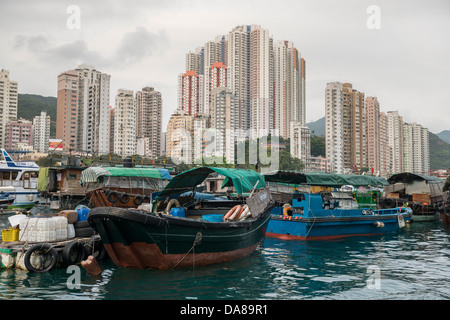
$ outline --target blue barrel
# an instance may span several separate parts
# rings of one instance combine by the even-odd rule
[[[173,216],[180,217],[185,217],[185,212],[184,208],[180,207],[175,207],[170,210],[170,214]]]
[[[78,214],[78,221],[86,221],[90,210],[88,207],[84,206],[77,206],[76,210]]]

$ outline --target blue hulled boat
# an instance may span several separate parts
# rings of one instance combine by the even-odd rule
[[[280,172],[265,174],[266,182],[279,183],[285,185],[296,185],[288,196],[280,196],[275,192],[271,195],[279,204],[271,210],[271,219],[267,228],[266,236],[289,240],[322,240],[339,238],[351,236],[358,236],[377,235],[396,232],[411,220],[412,212],[410,208],[404,207],[385,209],[375,209],[358,205],[352,192],[331,190],[346,185],[355,186],[388,184],[382,178],[370,176],[360,176],[340,175],[323,173]],[[311,186],[322,186],[322,191],[317,193],[311,193]],[[302,192],[300,185],[309,186],[309,190],[305,187]]]

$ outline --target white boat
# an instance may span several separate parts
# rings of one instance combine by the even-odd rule
[[[39,193],[37,189],[39,169],[39,166],[34,162],[15,162],[4,149],[0,148],[4,161],[0,161],[0,187],[14,187],[8,192],[14,198],[14,202],[10,205],[6,208],[32,208],[39,200]]]

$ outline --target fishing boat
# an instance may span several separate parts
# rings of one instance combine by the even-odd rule
[[[14,209],[18,208],[29,209],[36,205],[39,200],[39,193],[37,189],[38,180],[39,166],[34,162],[17,162],[13,160],[5,149],[0,149],[4,160],[0,162],[0,187],[11,187],[15,189],[8,192],[10,197],[15,199],[12,203],[6,205],[8,209]]]
[[[92,207],[110,207],[135,208],[143,203],[150,203],[152,194],[163,189],[172,178],[168,170],[163,168],[143,167],[91,167],[82,171],[80,183],[89,199]]]
[[[416,222],[422,222],[435,221],[439,219],[439,213],[444,208],[446,195],[443,191],[444,181],[437,177],[428,175],[405,172],[391,176],[388,180],[389,185],[384,187],[384,196],[378,199],[380,208],[390,208],[404,205],[410,207],[413,212],[412,220]]]
[[[271,218],[267,230],[266,236],[287,240],[323,240],[340,238],[352,236],[360,236],[377,235],[396,232],[411,219],[412,209],[403,207],[386,209],[373,209],[369,206],[365,207],[358,204],[351,192],[339,191],[329,191],[331,187],[335,190],[343,185],[364,186],[371,186],[388,183],[381,178],[370,176],[351,176],[323,173],[279,172],[266,174],[265,178],[267,182],[288,184],[295,185],[290,197],[290,201],[284,203],[279,203],[272,209]],[[314,194],[309,190],[304,190],[309,186],[321,186],[328,189]]]
[[[120,267],[169,270],[182,267],[191,267],[219,263],[232,260],[252,254],[264,237],[270,217],[270,212],[274,204],[265,185],[264,177],[255,171],[238,169],[199,167],[184,172],[174,177],[164,189],[155,198],[150,209],[141,204],[141,209],[134,209],[105,207],[93,208],[88,217],[89,224],[101,235],[104,246],[113,262]],[[196,189],[211,173],[225,177],[223,184],[239,194],[250,192],[250,196],[242,200],[222,198],[207,199],[195,197]]]
[[[15,188],[10,186],[11,187],[0,187],[0,207],[6,207],[14,202],[15,198],[11,193],[15,193]]]

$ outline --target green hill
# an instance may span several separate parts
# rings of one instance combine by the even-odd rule
[[[57,99],[56,97],[46,97],[38,95],[32,94],[18,94],[18,118],[23,118],[32,121],[34,117],[40,115],[41,111],[46,111],[48,116],[50,116],[51,120],[50,136],[53,137],[55,136],[56,128],[56,121]]]
[[[440,139],[437,135],[430,132],[429,137],[430,162],[430,169],[446,169],[450,168],[450,144]]]
[[[450,130],[443,130],[445,131],[441,131],[441,132],[436,134],[440,139],[450,144]]]

